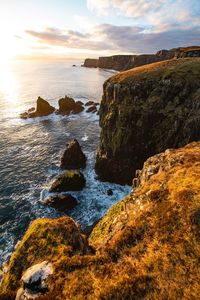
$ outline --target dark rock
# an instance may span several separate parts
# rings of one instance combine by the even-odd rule
[[[76,104],[83,106],[85,104],[81,101],[76,101]]]
[[[35,107],[31,107],[33,108],[28,109],[28,113],[34,112],[35,111]]]
[[[73,63],[72,67],[76,67],[75,63],[74,65]]]
[[[78,172],[65,172],[57,177],[52,184],[50,190],[50,192],[61,192],[74,191],[78,191],[82,190],[85,186],[86,181],[82,173]]]
[[[200,80],[200,58],[188,58],[186,59],[170,60],[153,64],[117,74],[105,82],[104,87],[104,93],[100,108],[100,123],[101,129],[100,145],[98,151],[95,168],[98,175],[101,180],[126,184],[131,184],[136,170],[141,169],[145,160],[149,157],[170,148],[177,148],[183,146],[192,141],[198,141],[200,138]]]
[[[93,101],[89,101],[85,103],[85,106],[90,106],[95,104]]]
[[[61,98],[58,102],[59,106],[59,108],[57,112],[59,114],[66,115],[73,114],[77,114],[83,111],[84,109],[82,105],[77,102],[72,98],[65,96],[65,98]]]
[[[28,112],[24,112],[20,114],[20,118],[25,119],[27,119],[29,116]]]
[[[88,58],[87,60],[86,58],[83,66],[86,67],[97,68],[98,66],[99,60],[97,59],[92,59]]]
[[[93,105],[89,107],[86,112],[89,113],[93,113],[97,112],[97,107],[94,105]]]
[[[77,140],[73,140],[66,144],[66,149],[61,158],[61,168],[68,169],[75,169],[84,168],[86,165],[86,157],[81,148]]]
[[[53,196],[50,197],[45,200],[44,204],[51,206],[57,209],[62,211],[66,210],[70,210],[74,208],[78,203],[76,199],[76,198],[69,194],[64,195],[60,194],[59,195]]]
[[[113,193],[112,189],[108,189],[107,191],[107,195],[110,196],[114,195],[113,194]]]

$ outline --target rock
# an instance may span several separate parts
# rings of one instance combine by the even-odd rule
[[[76,67],[75,63],[74,65],[73,63],[72,67]]]
[[[73,209],[78,203],[76,199],[76,198],[69,194],[64,195],[60,194],[61,195],[52,196],[47,198],[44,202],[44,204],[51,206],[57,209],[62,211],[69,210]]]
[[[52,264],[47,261],[42,261],[44,262],[35,265],[31,267],[26,270],[22,277],[22,281],[23,283],[24,289],[28,289],[32,291],[33,292],[42,292],[40,293],[46,292],[48,288],[46,283],[46,279],[52,274],[53,274],[53,269]]]
[[[24,119],[38,117],[47,116],[51,114],[55,111],[55,108],[51,106],[48,102],[40,97],[39,96],[37,100],[37,104],[36,111],[33,107],[29,109],[25,112],[20,114],[20,118],[22,118]]]
[[[85,186],[86,181],[82,173],[78,172],[65,172],[57,177],[53,182],[50,189],[50,192],[61,192],[74,191],[78,191],[82,190]]]
[[[97,112],[97,107],[94,105],[93,105],[89,107],[86,112],[89,113],[93,113]]]
[[[85,168],[86,164],[86,157],[81,148],[77,140],[73,140],[66,144],[66,149],[61,158],[61,168],[68,169],[74,169]]]
[[[79,103],[75,102],[75,100],[74,99],[67,96],[64,97],[66,98],[62,98],[58,101],[59,105],[59,108],[57,112],[59,114],[66,115],[73,114],[77,114],[83,111],[84,110],[83,106]]]
[[[134,190],[121,201],[115,204],[95,226],[87,239],[77,224],[71,218],[47,219],[41,219],[33,222],[23,238],[21,244],[12,256],[9,264],[8,271],[1,287],[4,294],[9,291],[14,292],[20,287],[20,278],[29,266],[34,265],[41,261],[48,261],[53,263],[54,271],[47,281],[49,290],[43,299],[94,299],[94,294],[97,299],[199,299],[199,253],[200,183],[199,179],[200,169],[200,142],[194,142],[182,148],[167,150],[148,159],[145,163],[143,169],[137,172],[137,180],[138,184]],[[6,300],[11,298],[2,298]]]
[[[110,196],[114,195],[113,194],[113,193],[112,189],[108,189],[107,191],[107,195]]]
[[[200,137],[200,82],[198,79],[200,76],[200,58],[186,58],[188,59],[170,60],[148,65],[117,74],[105,82],[104,87],[104,93],[100,108],[100,124],[101,128],[100,143],[97,155],[95,170],[101,180],[125,184],[131,184],[136,170],[142,168],[144,162],[147,158],[168,148],[176,148],[187,144],[192,141],[198,141]]]
[[[28,113],[30,113],[35,111],[35,107],[30,107],[32,108],[28,109]]]
[[[81,101],[76,101],[76,104],[83,106],[85,104]]]
[[[93,101],[89,101],[85,103],[85,106],[89,106],[94,105],[94,102]]]
[[[97,68],[98,67],[98,63],[100,61],[97,59],[93,59],[87,58],[89,59],[85,59],[84,64],[83,66],[86,67]]]

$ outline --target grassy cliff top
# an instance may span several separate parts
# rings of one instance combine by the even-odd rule
[[[133,83],[139,81],[144,81],[158,79],[162,80],[169,79],[183,79],[188,81],[193,80],[200,80],[200,58],[186,58],[182,59],[178,59],[168,60],[160,62],[150,64],[139,67],[126,71],[120,73],[111,77],[107,82],[114,83]]]
[[[85,240],[74,221],[69,218],[63,218],[56,220],[43,220],[35,221],[30,227],[11,259],[3,285],[4,292],[15,291],[20,285],[20,279],[24,270],[32,264],[47,260],[53,263],[54,272],[49,280],[50,288],[49,294],[39,300],[61,300],[65,299],[80,300],[85,299],[92,300],[103,299],[110,300],[135,299],[155,300],[168,299],[172,300],[183,299],[199,299],[200,289],[200,274],[199,270],[200,250],[200,142],[195,142],[177,150],[171,149],[152,157],[147,160],[142,171],[138,173],[136,188],[128,197],[111,208],[103,219],[95,227],[89,239],[94,251],[90,252],[85,250]]]

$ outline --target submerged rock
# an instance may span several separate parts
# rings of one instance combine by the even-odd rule
[[[74,191],[78,191],[82,190],[85,186],[86,181],[82,173],[80,172],[74,172],[70,171],[72,172],[66,172],[58,176],[53,182],[49,191],[52,192],[61,192]]]
[[[187,58],[185,59],[171,60],[133,69],[116,75],[107,80],[104,85],[104,93],[100,108],[100,124],[101,128],[100,143],[96,160],[95,169],[100,179],[102,180],[124,184],[131,184],[133,178],[136,170],[142,168],[143,163],[147,158],[168,148],[176,148],[187,144],[192,141],[199,141],[200,135],[200,58]]]
[[[73,114],[77,114],[83,111],[84,109],[82,105],[78,102],[74,102],[76,101],[74,99],[67,96],[63,97],[65,98],[61,98],[58,102],[59,106],[59,108],[57,112],[59,114],[66,115]]]
[[[76,139],[73,140],[66,144],[66,149],[61,158],[61,168],[68,169],[74,169],[85,168],[86,164],[86,157],[82,150],[80,145]]]
[[[76,198],[69,194],[64,195],[60,194],[61,195],[57,195],[49,197],[44,201],[44,204],[51,206],[57,209],[62,211],[69,210],[73,209],[78,203],[76,199]]]
[[[20,114],[20,117],[24,119],[38,117],[47,116],[51,114],[55,111],[55,108],[52,106],[45,100],[40,97],[38,97],[37,102],[36,111],[33,107],[29,109],[25,112]]]

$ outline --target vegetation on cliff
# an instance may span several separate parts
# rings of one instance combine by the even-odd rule
[[[100,108],[100,120],[101,132],[100,143],[95,168],[98,175],[103,180],[125,184],[131,182],[136,170],[141,168],[145,160],[149,157],[170,148],[175,148],[183,146],[190,142],[200,140],[200,58],[184,58],[186,59],[170,60],[151,64],[120,73],[107,80],[104,85],[104,93]]]
[[[25,269],[36,263],[47,260],[53,264],[54,273],[49,279],[50,293],[39,298],[44,300],[53,299],[140,299],[198,299],[200,291],[199,261],[200,257],[200,153],[200,142],[195,142],[177,150],[171,149],[148,159],[144,165],[143,170],[137,173],[134,183],[135,188],[129,196],[109,210],[105,217],[95,227],[89,238],[89,247],[86,239],[71,218],[64,218],[56,220],[40,220],[33,223],[12,257],[2,286],[4,293],[15,292],[20,285],[20,279]]]

